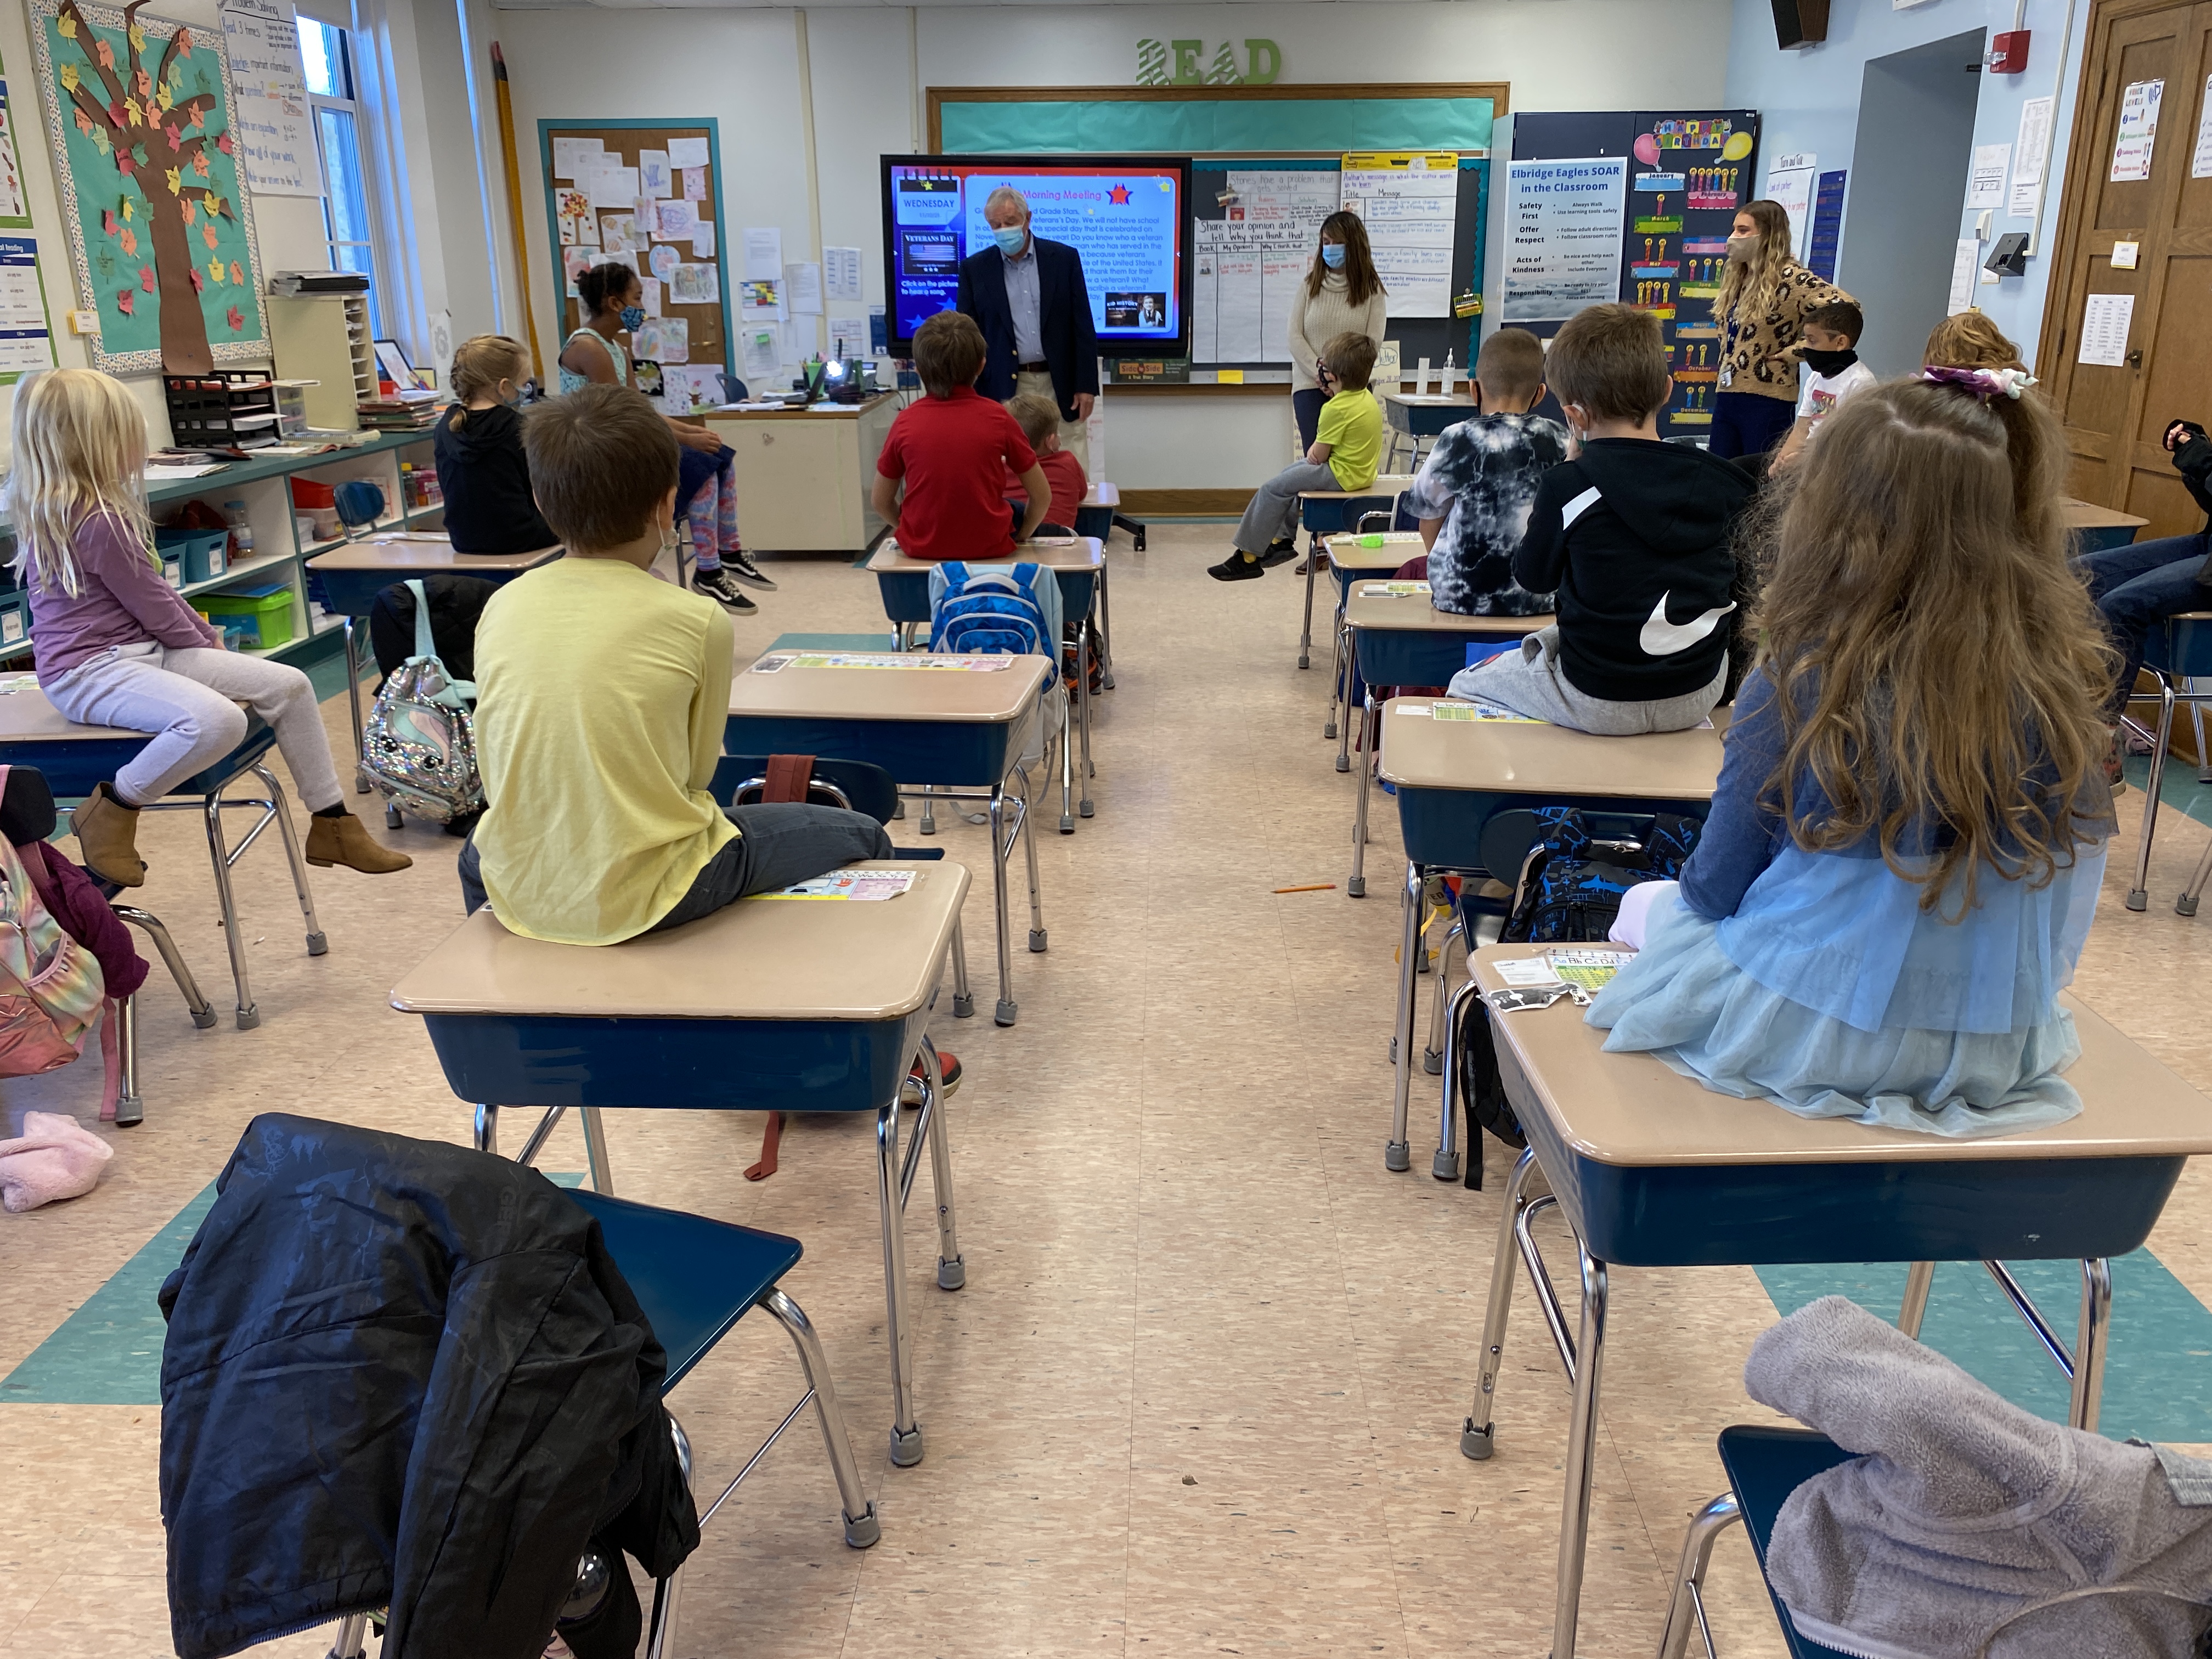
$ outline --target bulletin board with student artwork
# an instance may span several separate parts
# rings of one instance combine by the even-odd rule
[[[1726,268],[1727,240],[1735,212],[1754,195],[1759,126],[1758,112],[1741,109],[1523,114],[1516,118],[1507,185],[1507,242],[1513,251],[1505,272],[1502,322],[1547,337],[1582,305],[1615,299],[1650,311],[1661,320],[1675,390],[1660,420],[1661,435],[1700,437],[1711,428],[1722,342],[1713,308]]]
[[[689,122],[539,120],[538,135],[556,295],[561,298],[563,339],[586,320],[574,279],[584,268],[611,261],[629,264],[641,278],[646,320],[629,342],[632,360],[640,366],[635,383],[685,407],[724,398],[720,374],[733,369],[726,227],[720,211],[719,127],[712,118]]]
[[[204,32],[141,12],[142,0],[122,10],[69,0],[31,0],[29,16],[52,151],[58,160],[64,221],[80,289],[101,329],[89,343],[94,367],[110,373],[204,373],[218,363],[265,360],[268,356],[252,200],[241,181],[231,118],[234,105],[219,27]]]

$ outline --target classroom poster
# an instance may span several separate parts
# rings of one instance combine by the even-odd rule
[[[1218,206],[1222,216],[1194,218],[1193,337],[1190,356],[1195,361],[1239,363],[1289,363],[1287,330],[1291,301],[1310,270],[1322,222],[1341,206],[1340,176],[1336,170],[1256,168],[1227,171]]]
[[[94,366],[107,373],[205,373],[216,363],[267,359],[251,194],[242,186],[221,33],[206,39],[177,21],[69,0],[31,0],[30,18],[52,150],[58,160],[64,212],[81,293],[99,315],[102,331],[89,342]]]
[[[2164,81],[2154,79],[2131,82],[2124,88],[2108,181],[2119,182],[2147,180],[2150,176]]]
[[[1839,253],[1840,231],[1847,179],[1845,169],[1820,173],[1814,198],[1806,265],[1823,281],[1834,283]]]
[[[234,129],[239,142],[238,158],[248,187],[260,193],[319,197],[324,193],[301,59],[295,9],[289,0],[224,0],[221,15],[234,97]]]
[[[1432,153],[1354,153],[1343,155],[1339,184],[1344,209],[1359,215],[1366,228],[1376,269],[1388,290],[1387,314],[1390,319],[1447,317],[1452,315],[1453,276],[1451,261],[1456,221],[1458,155],[1455,152]]]
[[[1507,257],[1504,276],[1503,320],[1508,325],[1535,321],[1563,321],[1587,305],[1619,299],[1620,240],[1627,196],[1627,158],[1615,156],[1559,160],[1514,161],[1508,165]]]

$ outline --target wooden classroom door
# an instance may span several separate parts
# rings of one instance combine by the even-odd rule
[[[2148,519],[2142,540],[2201,529],[2204,516],[2187,495],[2160,441],[2168,422],[2184,418],[2212,426],[2212,143],[2207,128],[2208,76],[2212,76],[2212,0],[2103,0],[2094,11],[2067,167],[2052,285],[2037,358],[2064,424],[2072,460],[2069,494]],[[2093,353],[2121,357],[2118,364],[2082,363],[2085,331]],[[2156,97],[2155,128],[2146,140],[2142,110]],[[2132,301],[2124,325],[2112,300]],[[2134,268],[2124,265],[2127,243],[2136,245]],[[2114,267],[2114,245],[2123,245],[2123,264]]]

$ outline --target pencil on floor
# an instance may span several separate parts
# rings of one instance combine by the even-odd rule
[[[1284,894],[1323,890],[1333,890],[1337,884],[1330,883],[1283,887],[1273,890],[1276,894]]]

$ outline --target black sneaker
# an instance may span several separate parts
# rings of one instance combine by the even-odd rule
[[[721,568],[737,580],[750,586],[769,592],[777,591],[777,584],[765,574],[742,549],[725,550],[721,556]]]
[[[1258,579],[1265,574],[1264,566],[1256,560],[1245,557],[1241,552],[1234,552],[1221,563],[1208,568],[1207,574],[1217,580],[1233,581]]]
[[[692,584],[695,591],[718,602],[738,615],[747,616],[757,614],[758,608],[737,586],[726,568],[717,568],[710,569],[695,569]]]
[[[1297,546],[1295,538],[1279,540],[1272,544],[1260,556],[1259,562],[1263,568],[1273,568],[1288,562],[1297,556]]]

